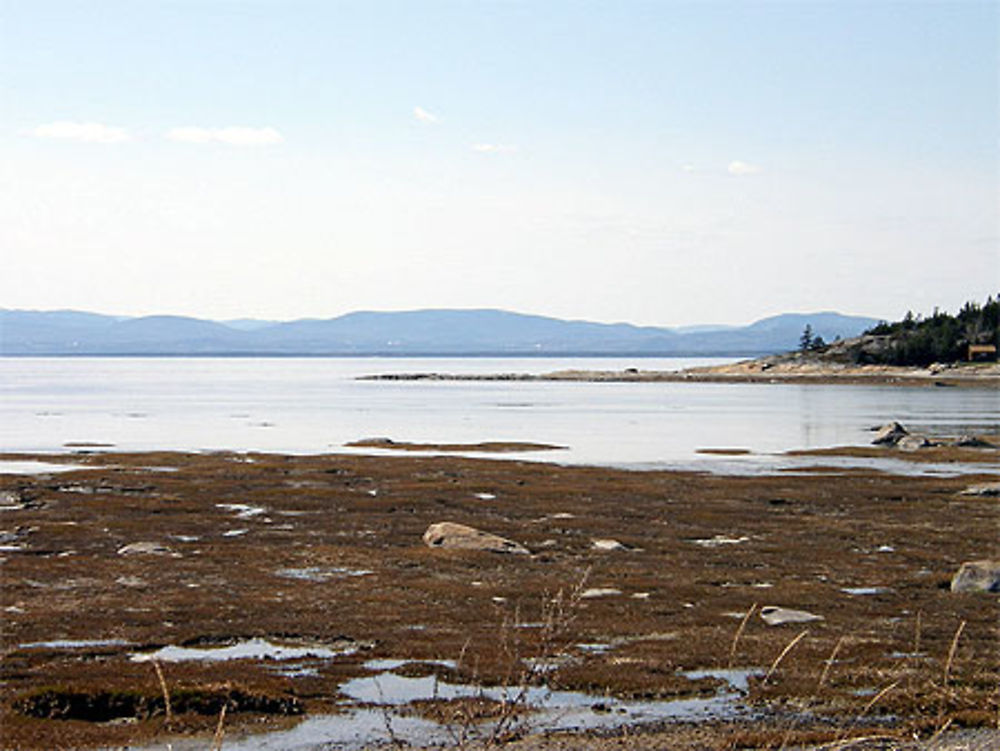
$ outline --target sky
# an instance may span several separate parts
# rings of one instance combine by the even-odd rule
[[[86,310],[123,315],[167,313],[213,318],[328,318],[359,309],[497,308],[559,317],[665,326],[711,323],[742,324],[776,313],[830,310],[896,320],[908,311],[950,310],[1000,291],[999,2],[940,2],[779,2],[384,0],[0,0],[0,308]]]

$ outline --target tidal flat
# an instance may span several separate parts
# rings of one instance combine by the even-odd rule
[[[0,459],[74,464],[62,473],[0,474],[3,616],[0,723],[4,748],[209,747],[222,718],[225,749],[290,747],[253,741],[304,728],[342,727],[353,718],[369,723],[364,737],[314,736],[302,748],[363,748],[400,741],[413,726],[415,742],[446,743],[449,729],[490,740],[494,722],[508,720],[502,741],[530,748],[771,748],[840,742],[859,735],[901,744],[966,728],[995,744],[1000,709],[997,594],[951,592],[950,579],[964,561],[997,558],[998,497],[962,492],[999,479],[987,469],[954,477],[901,475],[862,470],[740,476],[678,471],[643,471],[444,456],[281,455],[260,453],[84,452],[72,454],[5,454]],[[421,540],[428,526],[447,520],[515,540],[529,555],[430,548]],[[390,693],[408,679],[431,687],[431,695]],[[995,449],[950,449],[949,461],[995,454]],[[555,720],[544,704],[561,700],[573,705]],[[782,611],[810,615],[769,626]],[[694,714],[664,711],[670,703],[698,708]],[[531,700],[504,715],[521,690]]]

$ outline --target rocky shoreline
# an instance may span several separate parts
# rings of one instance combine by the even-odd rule
[[[731,477],[685,472],[642,472],[455,457],[165,453],[4,456],[79,465],[63,473],[0,475],[4,627],[2,639],[0,724],[4,749],[101,748],[150,743],[205,749],[219,726],[227,733],[224,748],[239,749],[244,734],[303,727],[302,721],[374,717],[370,743],[391,743],[381,712],[400,728],[432,718],[480,738],[502,716],[512,720],[503,741],[518,749],[708,749],[797,747],[900,748],[958,730],[995,747],[1000,669],[996,659],[997,595],[986,591],[952,591],[962,565],[997,559],[997,475],[903,477],[865,471]],[[398,685],[497,687],[546,686],[574,700],[578,728],[545,729],[544,714],[523,705],[512,718],[505,703],[438,696],[386,705],[356,688],[380,676],[385,692]],[[721,707],[696,721],[650,715],[677,701]],[[957,457],[995,454],[997,449],[950,447]]]
[[[359,380],[392,381],[534,381],[642,383],[657,382],[672,383],[695,382],[776,384],[780,383],[987,388],[1000,390],[1000,365],[987,363],[936,365],[925,368],[917,368],[880,365],[857,365],[824,361],[809,354],[791,353],[721,365],[692,368],[678,371],[659,371],[630,368],[623,370],[562,370],[543,374],[511,373],[480,374],[410,373],[374,374],[360,377]]]

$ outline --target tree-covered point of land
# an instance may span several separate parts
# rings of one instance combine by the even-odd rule
[[[887,345],[874,351],[866,349],[861,352],[861,359],[866,363],[924,366],[934,363],[947,363],[967,359],[969,345],[1000,345],[1000,297],[989,296],[983,305],[968,301],[955,316],[936,310],[926,319],[909,311],[902,320],[894,323],[881,322],[864,333],[888,338]]]

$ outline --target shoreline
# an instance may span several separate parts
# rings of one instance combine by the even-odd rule
[[[356,379],[365,381],[463,381],[633,383],[722,383],[904,386],[1000,389],[1000,366],[961,365],[950,367],[912,368],[888,366],[853,366],[804,362],[779,362],[767,358],[724,365],[699,367],[677,371],[649,371],[633,368],[618,371],[600,370],[566,370],[540,374],[518,373],[462,374],[432,372],[364,375]]]
[[[642,471],[446,456],[124,453],[17,454],[23,460],[75,461],[85,467],[52,475],[0,475],[6,543],[3,550],[5,624],[1,668],[5,693],[0,709],[7,744],[14,748],[96,747],[159,742],[181,735],[210,738],[220,703],[230,701],[226,732],[279,729],[306,717],[353,711],[342,693],[350,682],[372,676],[371,664],[395,664],[406,678],[494,686],[509,681],[513,662],[549,650],[558,667],[542,677],[562,691],[590,691],[595,718],[616,702],[709,698],[725,687],[717,678],[687,678],[686,672],[746,666],[764,672],[804,627],[766,625],[760,609],[771,604],[820,615],[767,682],[752,675],[738,699],[749,715],[690,724],[621,715],[632,749],[762,747],[782,741],[805,746],[859,735],[930,736],[950,720],[956,727],[991,728],[996,716],[995,595],[950,593],[947,583],[961,562],[995,551],[996,498],[962,495],[969,486],[997,479],[994,471],[961,477],[907,476],[861,471],[816,475],[716,476],[684,471]],[[160,659],[165,682],[174,699],[175,717],[165,723],[160,682],[148,659],[158,651],[232,648],[261,639],[315,657],[198,662]],[[429,524],[459,522],[517,541],[529,555],[433,549],[421,540]],[[511,748],[620,748],[620,732],[609,729],[527,738]],[[579,593],[553,641],[544,639],[545,605],[558,591]],[[389,709],[393,715],[461,716],[462,702],[439,700]],[[111,723],[98,707],[115,696],[141,702]],[[898,684],[868,709],[873,696],[898,679]],[[939,685],[946,660],[951,679],[945,691]],[[961,622],[961,649],[948,657]],[[823,671],[835,648],[840,659]]]

